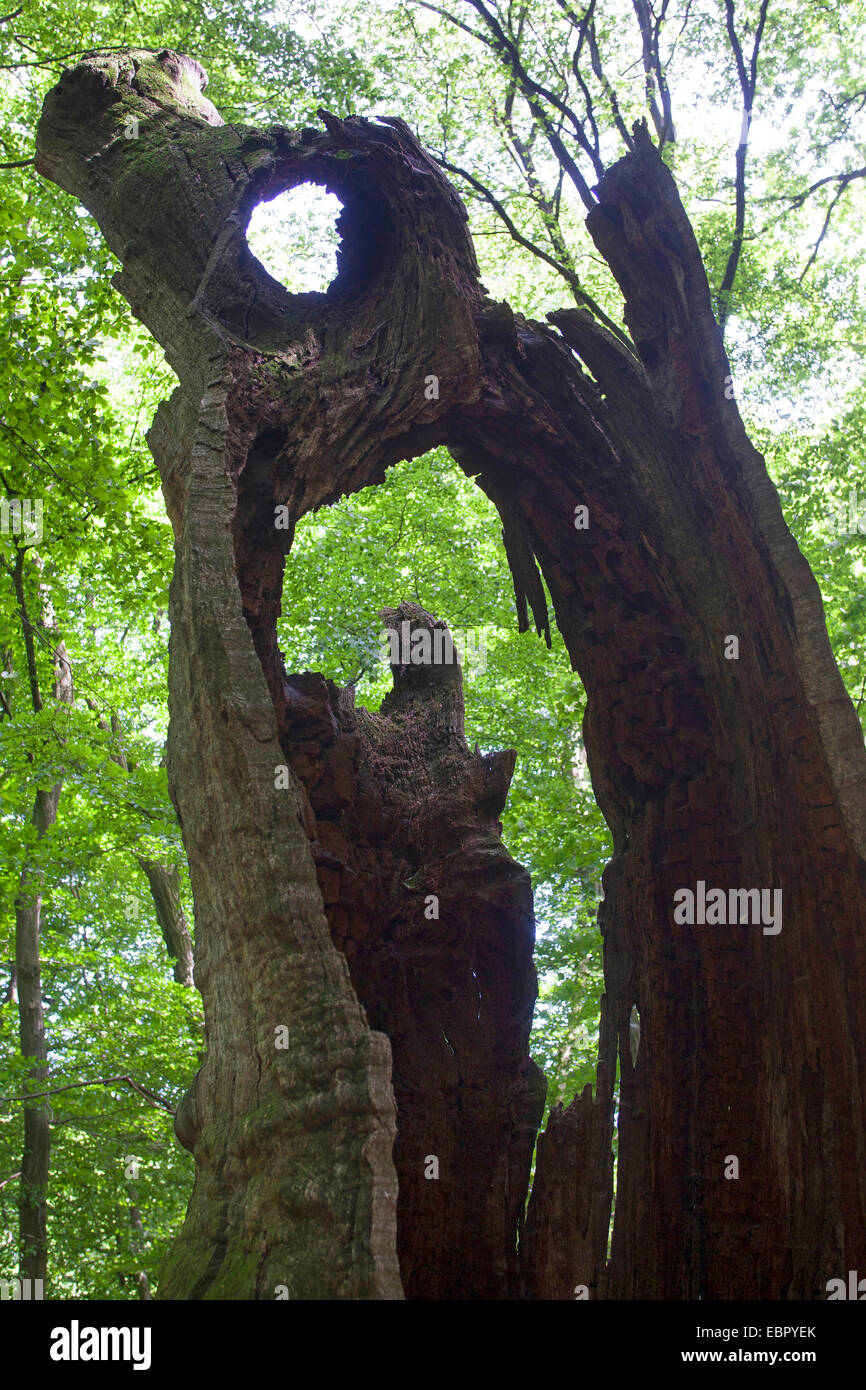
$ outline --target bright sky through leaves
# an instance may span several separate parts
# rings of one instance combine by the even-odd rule
[[[253,253],[271,275],[293,293],[325,290],[337,274],[336,254],[340,239],[335,224],[342,207],[339,198],[316,185],[304,184],[257,205],[253,210],[247,230],[247,241]]]

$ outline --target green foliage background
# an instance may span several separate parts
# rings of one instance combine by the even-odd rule
[[[16,538],[0,534],[0,691],[0,1000],[14,959],[14,904],[24,863],[44,873],[44,973],[53,1103],[49,1297],[136,1298],[140,1269],[152,1280],[191,1190],[191,1161],[174,1140],[169,1112],[193,1076],[202,1043],[199,995],[174,983],[137,853],[183,865],[183,849],[165,783],[167,596],[173,546],[145,433],[156,404],[172,389],[172,374],[109,282],[116,267],[90,217],[32,170],[33,134],[42,99],[64,68],[89,49],[169,46],[200,58],[210,74],[209,94],[229,122],[315,123],[317,110],[403,116],[435,152],[488,188],[526,240],[550,251],[558,236],[583,287],[619,322],[620,297],[583,228],[583,211],[518,101],[508,124],[509,82],[494,52],[431,7],[403,0],[136,4],[27,1],[0,24],[0,479],[6,496],[44,499],[44,542],[29,551],[21,569],[31,615],[49,602],[72,659],[76,704],[32,712],[20,612],[12,581]],[[534,634],[520,635],[495,512],[443,450],[393,468],[382,486],[340,501],[302,524],[287,569],[280,640],[291,670],[316,669],[343,683],[360,676],[358,700],[374,707],[386,689],[377,651],[380,608],[413,598],[455,627],[484,629],[488,666],[467,676],[467,737],[483,749],[515,747],[519,755],[503,833],[513,855],[531,869],[536,898],[540,992],[533,1046],[558,1103],[593,1080],[602,972],[595,913],[609,842],[581,752],[582,689],[556,635],[550,652]],[[771,7],[752,118],[746,234],[727,335],[739,404],[779,486],[785,513],[821,584],[833,646],[858,710],[866,688],[864,534],[839,534],[827,517],[859,487],[865,509],[863,182],[866,73],[863,0],[828,6],[810,0],[794,12]],[[734,153],[742,124],[741,99],[718,0],[664,5],[663,44],[678,136],[667,152],[703,249],[711,286],[719,285],[732,240]],[[487,289],[537,317],[571,300],[567,279],[512,240],[488,197],[455,174],[469,211]],[[0,1023],[0,1278],[14,1275],[23,1075],[15,999],[6,996]],[[645,82],[630,2],[599,0],[599,44],[628,122],[646,114]],[[520,27],[522,57],[537,79],[560,91],[568,81],[566,5],[500,6],[500,14]],[[37,845],[30,820],[36,788],[63,780],[57,826]],[[269,250],[315,251],[321,237],[314,222],[272,226]],[[535,141],[536,190],[521,177],[514,140]],[[50,693],[51,642],[37,631],[40,683]],[[600,145],[607,161],[623,152],[607,110]],[[736,6],[741,34],[755,30],[757,5]],[[452,11],[470,28],[482,28],[472,5],[456,0]],[[116,1077],[128,1075],[162,1100],[151,1102]],[[130,771],[114,760],[122,745]]]

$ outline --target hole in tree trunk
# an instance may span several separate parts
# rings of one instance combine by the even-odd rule
[[[518,862],[542,861],[551,877],[535,884],[536,959],[540,988],[532,1041],[532,1053],[549,1078],[548,1106],[568,1105],[587,1083],[596,1084],[598,1020],[603,984],[597,910],[602,895],[601,868],[609,856],[607,831],[593,797],[581,736],[583,696],[557,636],[552,653],[529,632],[505,649],[504,638],[515,631],[513,587],[501,545],[501,520],[496,512],[444,449],[390,467],[383,481],[302,517],[287,562],[278,637],[289,670],[317,670],[340,686],[355,681],[357,704],[377,712],[391,687],[391,671],[381,655],[380,607],[403,598],[420,602],[457,629],[485,638],[484,662],[480,642],[468,643],[468,661],[462,668],[466,739],[483,753],[517,744],[519,753],[513,786],[503,814],[505,844]],[[581,840],[562,836],[563,825],[590,822],[604,847],[597,861],[581,861]],[[476,977],[475,1021],[486,1021],[490,1004]],[[472,556],[478,579],[467,586],[461,555]],[[573,709],[571,729],[560,727],[563,704]],[[351,577],[345,582],[333,583],[342,571]]]
[[[335,224],[344,207],[337,196],[316,185],[307,183],[279,193],[269,200],[258,203],[252,211],[246,233],[247,243],[254,256],[273,278],[294,294],[326,291],[337,277],[337,252],[340,245],[340,235]]]

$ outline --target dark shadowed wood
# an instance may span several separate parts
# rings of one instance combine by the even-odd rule
[[[391,1038],[397,1118],[398,1248],[406,1297],[431,1299],[518,1297],[517,1245],[534,1143],[543,1110],[545,1081],[527,1053],[535,994],[533,902],[528,874],[510,859],[501,842],[499,820],[514,766],[514,753],[472,754],[464,738],[460,665],[446,661],[393,666],[394,688],[377,715],[355,707],[352,688],[342,691],[316,674],[288,677],[280,720],[281,738],[289,762],[306,792],[305,819],[333,940],[346,955],[355,988],[372,1025]],[[415,604],[405,603],[381,615],[394,634],[445,629]]]

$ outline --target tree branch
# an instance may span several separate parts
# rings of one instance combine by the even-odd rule
[[[733,239],[725,271],[718,293],[718,317],[723,335],[730,312],[731,295],[741,255],[744,239],[746,200],[746,165],[752,110],[757,81],[758,58],[766,20],[769,0],[762,0],[749,66],[747,71],[742,46],[736,33],[734,0],[725,0],[726,26],[743,98],[743,122],[736,157],[735,192],[735,222]]]
[[[584,306],[631,350],[632,345],[627,335],[604,311],[601,307],[582,287],[577,273],[551,256],[519,231],[502,203],[481,181],[464,169],[438,156],[435,161],[449,172],[463,178],[497,213],[514,241],[554,269],[568,284],[577,303]]]
[[[91,1086],[107,1086],[121,1082],[126,1083],[135,1091],[153,1104],[162,1108],[173,1115],[176,1108],[156,1093],[143,1086],[126,1073],[114,1076],[65,1085],[39,1092],[28,1093],[22,1096],[8,1096],[0,1098],[5,1103],[16,1103],[27,1104],[32,1100]]]
[[[436,5],[430,3],[426,0],[414,0],[418,5],[431,11],[449,22],[489,48],[493,49],[493,43],[483,33],[474,29],[447,11]]]
[[[816,260],[820,247],[829,229],[831,218],[835,208],[847,189],[848,184],[841,184],[831,200],[826,213],[821,230],[805,266],[798,279],[801,284],[809,270]]]
[[[866,166],[860,169],[835,175],[825,176],[815,182],[798,195],[785,195],[789,199],[792,209],[802,206],[809,196],[821,188],[833,182],[837,182],[844,187],[855,180],[866,177]]]
[[[531,78],[524,68],[517,46],[504,32],[494,14],[479,0],[467,0],[486,23],[493,37],[493,47],[504,66],[514,74],[532,113],[541,124],[553,152],[564,165],[587,209],[592,210],[597,203],[587,183],[540,103],[540,99],[547,102],[560,112],[572,126],[579,146],[590,159],[597,177],[603,177],[604,168],[589,142],[582,122],[573,110],[553,92]]]
[[[39,683],[34,640],[34,628],[29,618],[23,580],[23,569],[26,547],[17,547],[15,563],[9,567],[22,625],[32,705],[35,713],[41,712],[43,705]]]
[[[642,59],[645,75],[645,86],[647,102],[658,137],[660,151],[664,145],[675,141],[675,131],[673,123],[671,98],[660,57],[659,38],[667,7],[667,0],[663,0],[660,16],[656,18],[648,0],[633,0],[633,6],[642,38]],[[654,96],[657,88],[661,104],[661,110]]]

